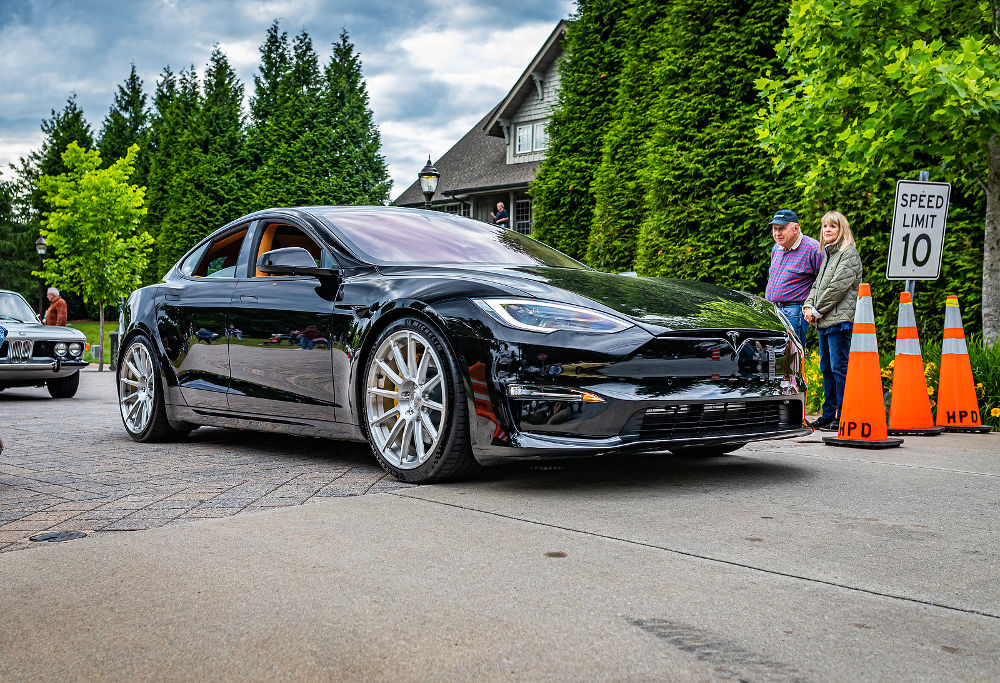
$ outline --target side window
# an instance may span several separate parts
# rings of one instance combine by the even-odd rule
[[[238,258],[243,241],[248,231],[244,228],[234,233],[230,233],[215,240],[208,247],[195,270],[192,274],[196,277],[235,277]]]
[[[255,263],[265,252],[277,249],[291,247],[299,247],[307,250],[313,258],[317,266],[326,268],[335,267],[335,262],[328,252],[317,243],[313,238],[297,227],[285,224],[268,224],[262,232],[254,259]],[[255,277],[266,277],[265,273],[255,270]]]
[[[206,243],[199,248],[188,257],[183,263],[180,268],[181,273],[186,276],[193,276],[195,270],[202,260],[203,257],[210,244]]]

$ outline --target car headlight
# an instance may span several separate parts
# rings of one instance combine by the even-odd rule
[[[68,349],[69,355],[74,356],[80,356],[83,352],[83,344],[76,342],[69,344]]]
[[[519,329],[545,333],[550,333],[560,330],[608,334],[621,331],[633,326],[628,321],[590,309],[566,304],[528,299],[473,299],[475,303],[503,324]]]
[[[67,351],[67,344],[64,342],[57,342],[54,346],[54,352],[56,355],[61,357],[66,355]]]

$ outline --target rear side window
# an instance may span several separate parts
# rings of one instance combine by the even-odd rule
[[[191,274],[195,277],[236,277],[236,268],[241,247],[247,232],[246,227],[238,231],[222,236],[209,244],[203,256],[198,260],[198,264]],[[196,261],[192,257],[191,262]]]

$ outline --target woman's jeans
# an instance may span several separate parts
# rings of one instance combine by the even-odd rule
[[[847,372],[853,325],[849,321],[824,328],[818,328],[820,356],[820,363],[824,384],[824,401],[822,411],[822,420],[827,421],[839,420],[840,410],[842,404]]]

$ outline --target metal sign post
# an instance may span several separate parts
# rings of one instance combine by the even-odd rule
[[[905,280],[905,289],[913,296],[917,280],[937,280],[940,274],[951,186],[947,183],[929,183],[929,172],[921,171],[919,181],[901,180],[897,182],[889,255],[885,277],[891,280]]]

